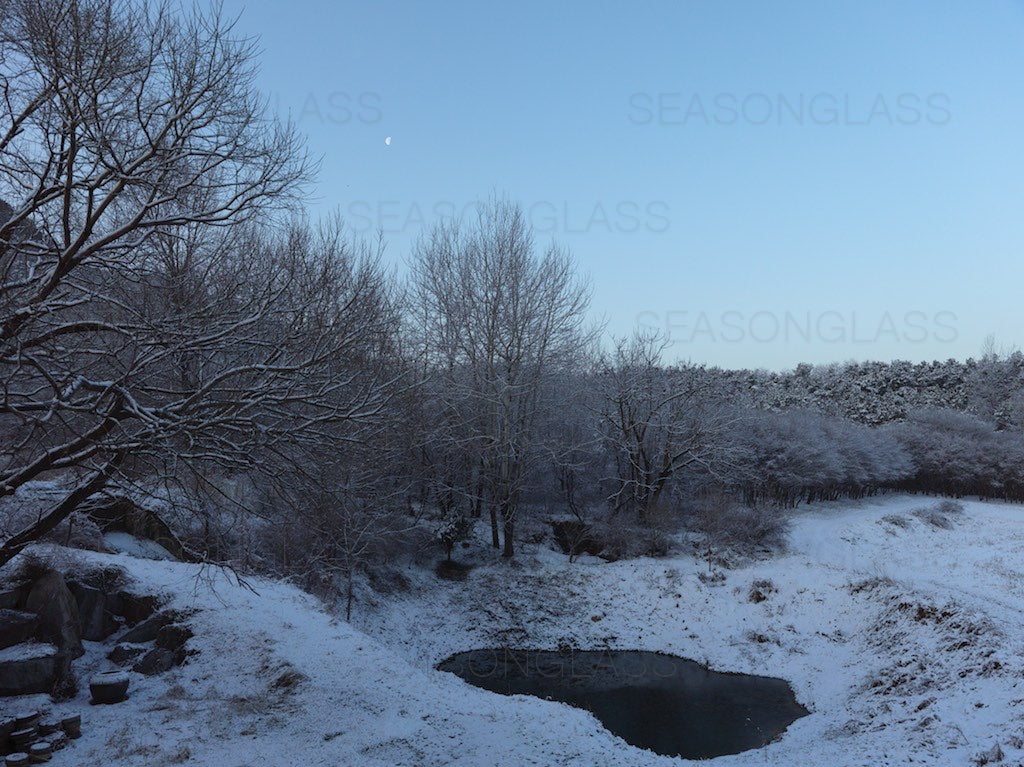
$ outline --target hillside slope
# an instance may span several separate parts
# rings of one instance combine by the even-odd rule
[[[84,737],[54,757],[53,764],[160,765],[418,765],[669,765],[682,763],[628,746],[583,711],[534,698],[491,695],[431,667],[452,652],[498,644],[550,648],[561,644],[658,650],[693,658],[721,670],[771,674],[791,680],[798,699],[812,711],[767,748],[714,761],[723,765],[876,765],[916,763],[966,765],[998,743],[1012,765],[1024,758],[1024,586],[1022,508],[1014,505],[972,503],[946,527],[913,511],[931,499],[896,497],[854,504],[830,504],[796,514],[789,554],[708,575],[708,563],[688,556],[607,564],[594,560],[570,564],[560,555],[535,547],[514,568],[502,563],[476,569],[463,583],[432,582],[421,572],[412,591],[373,610],[361,609],[355,627],[332,617],[311,597],[288,585],[256,579],[250,591],[218,571],[121,555],[75,553],[84,559],[122,566],[144,590],[167,595],[171,607],[193,611],[190,662],[159,677],[133,675],[131,700],[113,707],[88,706],[86,690],[58,710],[82,712]],[[106,645],[87,643],[87,655],[75,664],[82,676],[106,666]],[[764,601],[750,601],[754,581],[761,582]],[[67,556],[55,547],[38,547],[39,552]]]

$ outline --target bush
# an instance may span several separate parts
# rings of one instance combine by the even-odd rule
[[[951,499],[947,499],[939,502],[937,509],[940,513],[953,515],[960,514],[964,512],[963,504],[959,501]]]
[[[771,579],[759,579],[752,582],[748,595],[748,601],[755,603],[759,603],[767,600],[770,595],[779,591]]]
[[[894,527],[905,529],[909,529],[913,526],[911,520],[906,517],[896,514],[889,514],[882,517],[879,521],[881,523],[886,523]]]
[[[963,505],[956,501],[947,499],[931,507],[918,508],[912,512],[915,517],[936,528],[948,530],[953,528],[953,524],[950,518],[963,514]]]
[[[630,520],[627,514],[611,514],[603,520],[594,523],[588,530],[588,540],[593,548],[599,550],[599,556],[609,561],[642,557],[664,557],[671,553],[673,546],[673,526],[677,522],[668,512],[660,511],[656,515],[652,513],[646,523]]]
[[[573,559],[580,554],[587,554],[593,556],[600,556],[606,544],[596,536],[591,526],[576,519],[551,520],[554,538],[561,551]]]
[[[642,539],[644,549],[643,554],[650,557],[666,557],[672,552],[672,540],[668,532],[662,529],[654,528],[648,528]]]
[[[454,581],[464,581],[473,567],[470,565],[446,559],[439,561],[435,568],[435,572],[438,577],[445,580]]]
[[[788,520],[781,509],[762,505],[748,506],[727,495],[714,495],[697,502],[692,519],[694,529],[703,535],[709,547],[720,547],[734,549],[744,554],[784,550],[789,525]]]

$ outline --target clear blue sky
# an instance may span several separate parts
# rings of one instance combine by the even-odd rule
[[[554,239],[569,249],[594,283],[594,309],[608,318],[610,333],[623,334],[639,323],[671,331],[673,357],[729,366],[784,368],[798,363],[890,358],[924,359],[977,356],[988,333],[1003,347],[1024,346],[1024,2],[778,0],[622,3],[582,2],[226,2],[227,13],[241,13],[240,30],[259,36],[263,52],[260,84],[283,114],[290,112],[322,161],[314,210],[339,209],[358,233],[384,229],[389,258],[400,267],[422,226],[496,191],[524,204],[542,245]]]

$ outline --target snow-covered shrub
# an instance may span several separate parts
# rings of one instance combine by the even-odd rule
[[[648,528],[642,539],[644,549],[643,554],[652,557],[666,557],[672,552],[673,541],[669,534],[664,530],[656,528]]]
[[[777,593],[778,590],[773,581],[769,579],[758,579],[752,582],[748,595],[748,601],[755,603],[759,603],[767,600],[771,594]]]
[[[568,555],[572,562],[579,554],[587,554],[593,556],[600,556],[604,544],[594,535],[592,525],[581,521],[573,517],[566,519],[554,519],[550,521],[555,542],[562,552]]]
[[[727,495],[715,495],[704,498],[697,502],[690,520],[692,527],[703,536],[709,550],[716,547],[736,550],[744,555],[782,550],[785,546],[789,523],[785,513],[777,507],[762,505],[746,505]]]
[[[956,515],[964,513],[964,507],[962,503],[956,500],[950,499],[945,499],[938,504],[937,510],[941,513],[949,515]]]
[[[951,518],[963,514],[963,506],[959,502],[947,499],[931,507],[923,507],[912,511],[913,515],[924,522],[936,528],[943,529],[952,529],[953,525]]]
[[[939,512],[935,509],[927,508],[920,508],[911,513],[916,517],[925,523],[935,528],[948,530],[953,528],[949,518]]]
[[[610,513],[594,522],[586,531],[590,545],[599,547],[602,558],[612,561],[646,556],[661,557],[669,555],[673,548],[675,534],[680,526],[679,514],[665,502],[652,506],[643,520],[624,512]]]
[[[642,531],[638,525],[625,519],[623,515],[613,515],[595,523],[591,529],[591,537],[596,542],[600,557],[609,561],[615,561],[642,556],[644,547],[641,541]]]
[[[910,529],[912,525],[912,521],[905,516],[897,514],[888,514],[880,518],[879,523],[884,523],[902,529]]]
[[[996,424],[973,415],[946,409],[930,409],[911,412],[906,422],[888,427],[912,457],[915,469],[908,478],[894,484],[898,488],[953,496],[974,495],[1018,501],[1024,500],[1024,433],[1017,429],[997,429]]]
[[[731,436],[733,461],[732,484],[742,489],[745,501],[750,504],[767,502],[792,508],[800,503],[868,495],[912,474],[913,466],[906,450],[891,433],[833,416],[806,410],[763,412],[750,410],[738,418]]]
[[[465,540],[472,530],[473,520],[460,513],[442,519],[436,530],[436,537],[443,547],[446,553],[446,560],[450,562],[452,558],[453,549],[458,542]]]
[[[590,530],[590,537],[596,543],[595,547],[601,557],[610,561],[615,561],[639,556],[638,531],[636,525],[628,522],[623,515],[613,515],[595,523]]]
[[[439,561],[435,568],[436,575],[444,580],[457,581],[465,580],[472,568],[472,566],[448,559]]]
[[[1005,755],[998,742],[989,749],[974,756],[971,763],[979,767],[983,767],[984,765],[995,764],[1003,762]]]

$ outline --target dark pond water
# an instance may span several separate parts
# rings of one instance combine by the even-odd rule
[[[474,685],[501,694],[525,694],[563,702],[592,712],[607,729],[629,743],[665,755],[696,759],[732,754],[764,746],[782,734],[793,721],[809,713],[796,699],[788,683],[782,679],[714,671],[694,661],[658,653],[635,651],[579,651],[565,652],[495,649],[459,653],[437,665],[440,670],[452,672]]]

